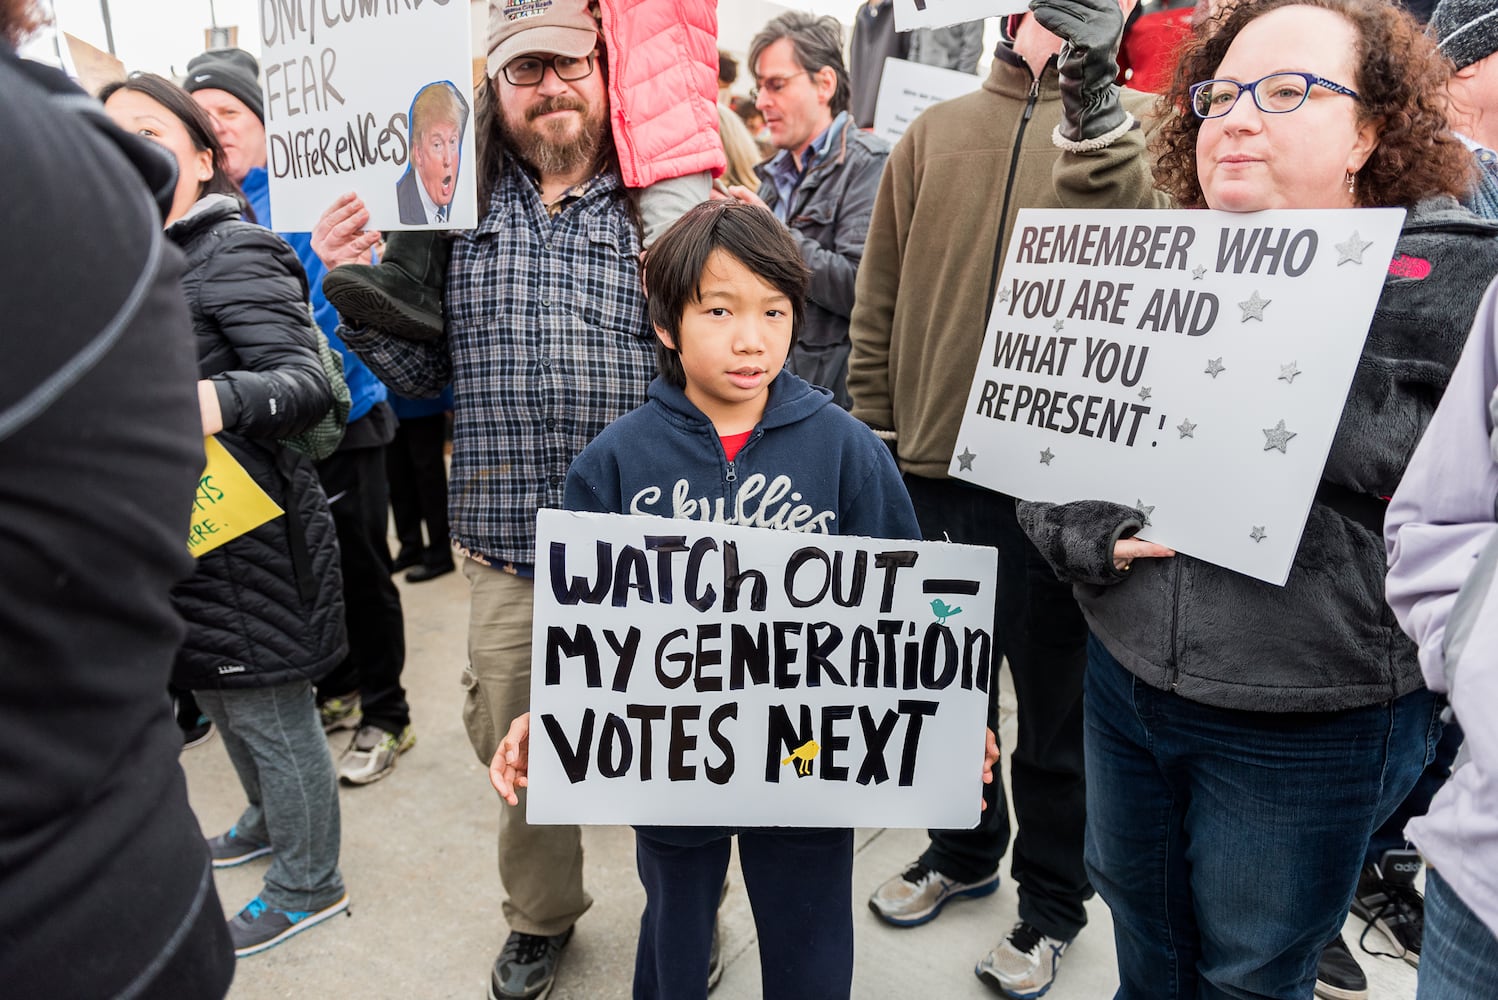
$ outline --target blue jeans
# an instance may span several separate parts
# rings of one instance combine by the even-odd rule
[[[1215,1000],[1219,998],[1311,999],[1318,955],[1344,922],[1370,835],[1407,794],[1432,754],[1440,731],[1437,697],[1424,689],[1387,703],[1329,713],[1259,713],[1213,708],[1149,686],[1128,673],[1098,640],[1091,638],[1085,689],[1087,816],[1086,864],[1093,884],[1112,911],[1121,985],[1116,1000]]]
[[[846,1000],[850,996],[853,965],[852,878],[853,836],[849,829],[742,829],[738,834],[740,865],[758,933],[764,997],[776,1000]],[[634,1000],[702,1000],[706,998],[710,944],[730,853],[731,836],[721,829],[643,828],[636,829],[637,868],[647,895],[637,948],[633,993]]]
[[[1416,1000],[1461,1000],[1489,996],[1498,986],[1498,938],[1462,901],[1435,869],[1428,869],[1426,878],[1424,932]]]

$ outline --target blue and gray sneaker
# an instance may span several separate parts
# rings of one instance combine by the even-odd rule
[[[237,958],[242,958],[266,950],[338,913],[348,911],[349,900],[346,893],[336,901],[321,909],[310,911],[285,911],[268,907],[259,896],[255,897],[234,917],[228,921],[228,928]]]
[[[237,834],[237,826],[222,834],[207,840],[212,860],[212,867],[216,869],[233,867],[272,853],[272,846],[252,841]]]

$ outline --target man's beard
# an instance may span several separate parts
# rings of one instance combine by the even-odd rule
[[[526,110],[524,123],[517,127],[505,112],[498,116],[498,124],[505,143],[516,155],[543,176],[570,173],[595,162],[605,141],[607,124],[602,113],[592,113],[585,102],[569,97],[561,95],[544,100]],[[580,127],[572,138],[560,139],[561,123],[544,123],[537,125],[535,120],[542,115],[559,110],[575,110],[581,114]]]

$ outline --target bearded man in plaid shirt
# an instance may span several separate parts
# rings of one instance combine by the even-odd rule
[[[449,519],[472,590],[464,722],[478,758],[486,769],[509,722],[529,705],[536,511],[561,507],[568,464],[608,423],[642,403],[655,367],[652,336],[639,276],[640,234],[614,156],[601,47],[582,3],[560,0],[539,15],[516,17],[491,28],[488,68],[493,84],[476,111],[481,216],[477,229],[456,235],[443,305],[444,335],[421,343],[371,329],[340,328],[344,340],[386,383],[404,396],[433,396],[451,380],[456,402]],[[583,889],[581,836],[578,827],[529,827],[523,804],[500,812],[499,869],[507,896],[502,908],[511,933],[492,973],[491,997],[538,998],[549,991],[562,947],[591,900]],[[374,236],[359,229],[368,217],[356,196],[348,195],[323,214],[313,244],[329,266],[366,258]]]

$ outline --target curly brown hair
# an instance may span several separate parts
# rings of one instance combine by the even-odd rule
[[[1449,71],[1448,63],[1409,15],[1385,0],[1245,0],[1227,5],[1214,17],[1199,24],[1181,50],[1171,84],[1158,103],[1162,122],[1150,141],[1156,185],[1184,207],[1206,207],[1197,172],[1196,145],[1202,121],[1189,109],[1188,89],[1194,83],[1213,77],[1235,38],[1249,22],[1279,7],[1308,6],[1336,12],[1352,24],[1358,34],[1357,73],[1353,86],[1360,96],[1357,106],[1360,123],[1373,122],[1378,143],[1358,175],[1356,198],[1358,207],[1410,207],[1423,198],[1442,193],[1461,197],[1470,190],[1475,175],[1471,153],[1450,133],[1445,111],[1444,87]]]

